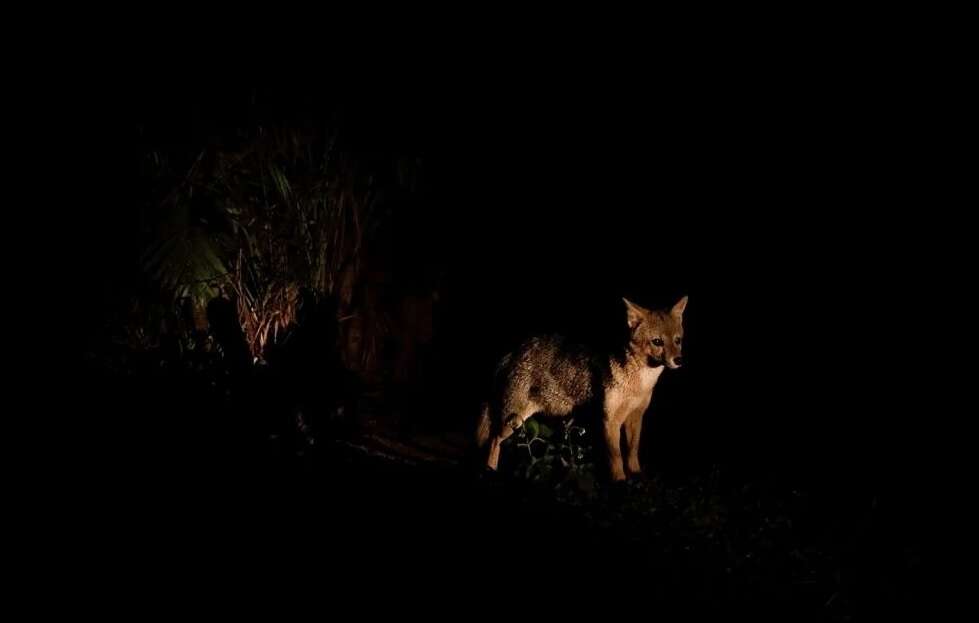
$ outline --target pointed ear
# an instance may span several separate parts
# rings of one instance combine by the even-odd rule
[[[635,330],[643,320],[645,314],[642,308],[623,297],[623,301],[625,304],[627,312],[627,322],[630,330]]]
[[[682,318],[683,313],[687,304],[688,298],[687,296],[683,296],[671,309],[671,315],[677,318]]]

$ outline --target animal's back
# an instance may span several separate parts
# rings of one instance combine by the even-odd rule
[[[573,408],[592,399],[595,393],[597,369],[597,360],[589,348],[561,336],[552,335],[530,338],[501,360],[497,370],[497,395],[501,402],[499,406],[504,418],[514,413],[522,415],[529,403],[535,412],[557,416],[567,415]]]

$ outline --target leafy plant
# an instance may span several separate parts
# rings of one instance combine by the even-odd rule
[[[586,429],[575,424],[573,419],[561,420],[554,427],[535,418],[526,422],[508,442],[514,455],[513,475],[519,478],[553,488],[561,499],[571,502],[582,502],[595,494],[595,468]]]
[[[368,250],[365,244],[380,222],[385,190],[414,185],[410,160],[390,162],[392,170],[382,183],[377,163],[363,164],[338,147],[337,135],[328,131],[314,132],[260,127],[240,134],[225,144],[215,141],[199,152],[185,173],[174,169],[173,159],[151,152],[142,164],[161,198],[148,206],[143,215],[150,238],[142,262],[144,274],[174,301],[189,299],[198,311],[217,295],[235,299],[240,323],[253,356],[259,360],[295,320],[299,291],[305,288],[336,299],[339,318],[350,322],[344,354],[350,366],[361,371],[373,365],[386,327],[385,319],[369,305],[364,269]]]

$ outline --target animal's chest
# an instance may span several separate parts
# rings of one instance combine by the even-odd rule
[[[617,374],[613,386],[606,396],[606,406],[608,410],[615,412],[620,411],[630,411],[648,406],[652,392],[663,370],[663,366],[655,368],[646,367],[628,374],[624,369]]]
[[[646,367],[639,374],[636,380],[636,388],[640,393],[647,394],[652,391],[653,388],[657,382],[664,368],[663,365],[655,368]]]

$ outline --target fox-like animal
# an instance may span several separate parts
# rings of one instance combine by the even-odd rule
[[[625,299],[625,344],[613,352],[601,352],[559,336],[531,338],[502,358],[497,367],[491,399],[483,405],[476,433],[477,446],[485,453],[485,466],[497,470],[502,443],[534,415],[565,417],[576,408],[590,404],[600,410],[610,476],[613,481],[625,480],[627,474],[640,476],[639,448],[643,417],[652,397],[653,390],[665,367],[676,369],[682,364],[683,315],[688,300],[685,295],[671,309],[649,310]],[[625,441],[625,458],[622,454],[622,437]]]

